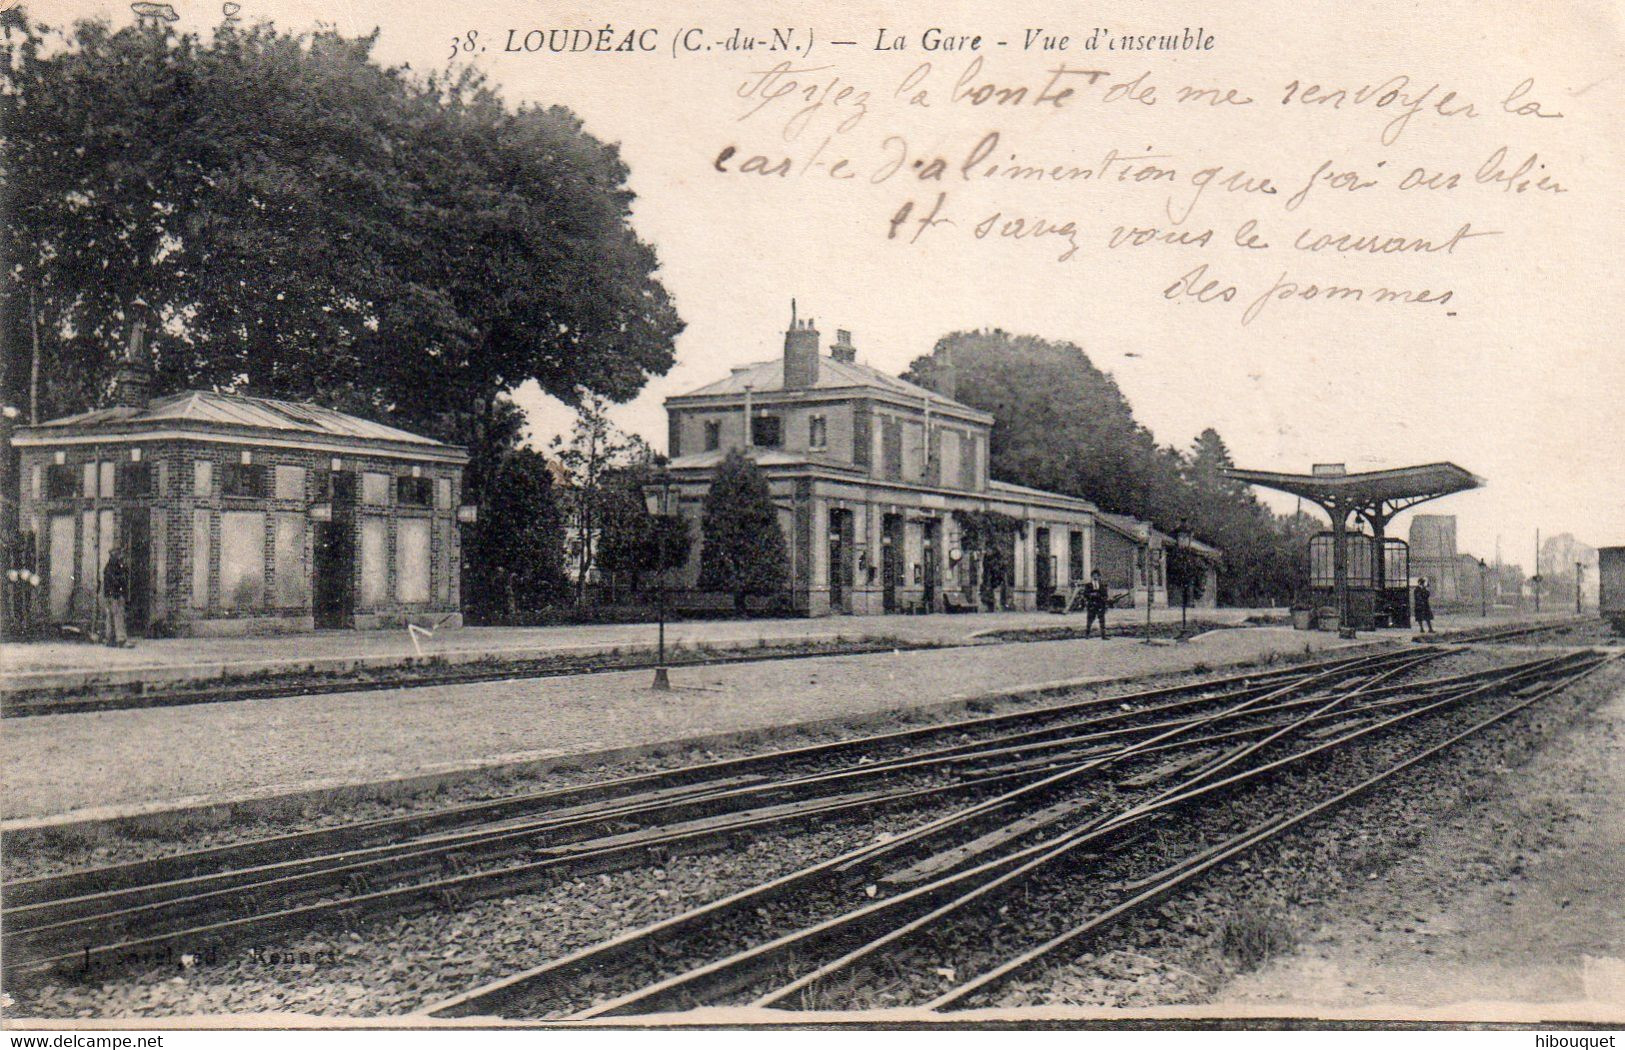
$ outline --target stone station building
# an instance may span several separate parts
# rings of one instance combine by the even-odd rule
[[[935,358],[929,389],[858,362],[850,332],[840,331],[826,356],[813,320],[798,320],[793,311],[782,358],[734,368],[729,377],[667,400],[669,461],[668,510],[688,518],[695,541],[688,564],[671,582],[691,592],[699,577],[702,504],[718,465],[734,449],[746,449],[767,478],[790,554],[790,607],[807,615],[1043,607],[1062,599],[1098,565],[1113,568],[1115,590],[1131,590],[1133,603],[1168,604],[1159,533],[1134,519],[1113,517],[1106,525],[1097,506],[1086,500],[990,479],[987,454],[994,417],[957,401],[954,363]],[[999,538],[987,540],[989,521],[998,523]]]

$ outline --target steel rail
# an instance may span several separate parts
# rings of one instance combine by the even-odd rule
[[[431,845],[343,855],[348,861],[315,871],[283,872],[275,865],[255,870],[259,881],[207,889],[216,876],[168,886],[186,893],[131,903],[129,891],[119,891],[104,910],[79,913],[69,906],[86,902],[86,898],[29,906],[7,916],[6,945],[10,959],[31,960],[42,945],[66,942],[108,952],[117,943],[94,939],[140,927],[151,944],[177,918],[193,923],[170,936],[210,936],[210,927],[195,925],[210,916],[239,917],[234,912],[259,906],[262,900],[273,897],[284,909],[323,895],[342,894],[358,877],[364,886],[389,876],[390,882],[509,857],[519,852],[569,852],[601,859],[616,842],[636,840],[648,847],[660,842],[700,842],[710,835],[725,836],[746,828],[758,830],[804,822],[815,815],[841,813],[854,807],[848,796],[836,796],[824,806],[807,806],[809,800],[709,815],[672,827],[661,825],[654,829],[607,829],[594,838],[554,843],[537,842],[552,827],[506,828],[435,841]],[[865,804],[889,805],[902,800],[921,801],[1042,774],[1042,770],[984,769],[984,775],[947,784],[863,795]],[[1147,754],[1244,739],[1289,723],[1266,723],[1208,737],[1162,744]],[[937,763],[987,761],[1008,748],[932,760]],[[1075,738],[1084,740],[1155,731],[1167,722]],[[1263,714],[1299,704],[1295,701],[1249,712]],[[862,765],[854,771],[867,775],[888,771]],[[338,900],[331,907],[346,908],[350,901]],[[250,927],[235,927],[242,935]]]
[[[430,1007],[428,1012],[439,1017],[489,1013],[509,1002],[523,1001],[566,985],[577,977],[702,923],[752,906],[772,901],[816,882],[847,876],[886,853],[894,840],[887,843],[860,847],[707,903],[676,916],[613,937],[515,975],[491,983]],[[910,842],[926,841],[1009,804],[1029,786],[932,821],[904,837]],[[1296,675],[1294,682],[1271,692],[1288,692],[1334,676],[1338,670],[1367,666],[1377,659],[1387,662],[1404,657],[1401,651],[1338,661],[1313,669],[1313,673]],[[1050,785],[1070,776],[1074,771],[1068,769],[1036,783]],[[1159,739],[1174,735],[1166,732]]]
[[[754,1006],[775,1006],[797,992],[806,992],[819,982],[844,970],[878,951],[945,920],[949,916],[1001,890],[1005,890],[1084,845],[1127,828],[1156,813],[1297,762],[1380,729],[1485,692],[1494,685],[1465,691],[1457,698],[1440,701],[1424,709],[1398,714],[1383,722],[1354,731],[1337,739],[1220,781],[1194,786],[1188,791],[1165,793],[1158,803],[1132,807],[1096,826],[1080,829],[1070,841],[1063,836],[1042,845],[1046,850],[1018,869],[1008,871],[907,925],[871,941],[839,958],[755,1000]],[[1563,656],[1544,661],[1564,674],[1569,670],[1557,665],[1573,662],[1572,657]],[[1514,681],[1528,676],[1529,671],[1509,676]]]
[[[287,875],[245,887],[231,887],[89,915],[69,917],[23,930],[7,929],[8,969],[28,973],[40,972],[77,957],[62,953],[41,958],[27,950],[67,940],[88,945],[102,955],[150,949],[185,939],[219,941],[269,929],[287,931],[298,921],[313,923],[335,915],[353,913],[359,905],[396,914],[433,892],[457,894],[495,880],[510,889],[526,870],[535,874],[564,864],[541,863],[396,888],[386,891],[298,906],[300,891],[305,899],[332,890],[341,880],[361,877],[363,892],[385,864],[418,861],[413,873],[422,873],[425,860],[455,856],[454,847],[467,847],[469,842],[459,841],[408,854],[394,854],[314,872]],[[825,809],[785,805],[780,812],[751,819],[751,815],[716,821],[709,828],[685,829],[686,834],[649,837],[637,847],[643,850],[659,842],[682,840],[691,842],[726,834],[746,826],[753,828],[803,821]],[[264,898],[274,896],[281,908],[197,926],[150,932],[167,911],[197,923],[196,912],[208,906],[227,913],[242,901],[257,910]],[[863,804],[875,805],[906,797],[917,799],[1023,779],[1019,774],[978,778],[962,783],[864,798]],[[90,940],[103,928],[124,932],[140,922],[146,937],[109,944]],[[578,864],[600,864],[605,857],[626,852],[607,847],[583,850],[571,858]],[[527,837],[508,829],[490,837],[511,851]],[[852,804],[836,798],[827,808],[831,812],[848,809]]]
[[[1443,640],[1449,643],[1467,644],[1498,641],[1507,638],[1513,638],[1570,629],[1592,623],[1588,617],[1570,617],[1548,623],[1528,624],[1516,624],[1509,627],[1478,629],[1469,628],[1449,633]]]
[[[109,913],[235,887],[248,891],[294,875],[339,872],[354,874],[363,862],[443,856],[470,849],[528,842],[542,832],[570,829],[589,837],[595,829],[599,836],[625,830],[610,823],[635,818],[669,819],[682,816],[685,809],[704,806],[701,816],[724,803],[841,784],[842,780],[858,780],[938,767],[947,759],[932,758],[937,752],[925,752],[925,758],[904,757],[878,762],[863,762],[838,769],[777,780],[742,778],[683,786],[558,810],[535,819],[501,825],[488,825],[468,831],[415,838],[402,842],[274,863],[96,893],[9,906],[7,933],[44,926],[97,907]],[[998,737],[945,750],[957,756],[993,755]],[[1114,712],[1095,722],[1132,720],[1154,709],[1142,708]],[[1164,708],[1219,703],[1224,694],[1160,705]]]
[[[952,1007],[1127,915],[1167,895],[1189,881],[1232,858],[1333,809],[1549,697],[1572,686],[1619,658],[1617,654],[1602,655],[1588,666],[1449,737],[1328,798],[1288,816],[1268,820],[1195,857],[1174,864],[1152,879],[1144,889],[1090,920],[928,1001],[924,1008],[934,1011]]]
[[[687,785],[711,777],[907,744],[920,739],[989,730],[1072,714],[1093,708],[1140,702],[1217,688],[1246,691],[1266,688],[1273,680],[1297,678],[1360,664],[1372,657],[1358,656],[1251,672],[938,723],[753,754],[420,812],[274,835],[152,858],[9,881],[4,888],[8,909],[42,901],[94,895],[118,889],[181,880],[232,868],[281,862],[319,850],[348,851],[531,813],[539,807],[589,804],[615,798],[633,790]]]
[[[468,671],[448,670],[431,674],[357,678],[338,677],[323,681],[272,683],[222,681],[213,687],[122,694],[103,699],[70,696],[55,698],[15,700],[9,694],[0,705],[0,716],[5,718],[177,706],[348,693],[430,688],[564,677],[580,677],[646,670],[657,666],[657,656],[652,651],[646,657],[615,664],[607,652],[584,654],[581,662],[571,665],[566,657],[558,666],[538,667],[517,663],[505,668],[492,668],[470,663]],[[987,643],[944,643],[903,639],[878,640],[828,644],[826,648],[807,651],[759,653],[752,649],[724,650],[693,659],[674,649],[667,662],[671,667],[700,668],[738,664],[870,655],[879,653],[967,648],[982,644],[1023,644],[1019,641]],[[785,638],[782,644],[797,645],[797,639]],[[548,658],[530,660],[534,665]]]
[[[872,861],[885,846],[858,850],[738,893],[664,921],[623,934],[528,971],[488,985],[428,1008],[436,1016],[459,1016],[500,1012],[513,1004],[526,1002],[568,985],[578,975],[605,966],[621,956],[635,952],[645,943],[657,943],[690,927],[720,917],[738,909],[784,896],[813,880]],[[1011,859],[989,862],[988,868],[1018,861],[1025,853]]]
[[[726,993],[757,980],[764,965],[810,943],[853,928],[861,929],[918,900],[929,901],[966,883],[972,887],[958,898],[892,932],[870,939],[864,946],[814,972],[821,979],[927,925],[933,924],[996,890],[1007,888],[1085,845],[1094,844],[1129,827],[1221,787],[1266,775],[1285,764],[1298,762],[1424,711],[1399,714],[1376,726],[1365,728],[1293,755],[1180,794],[1165,792],[1161,801],[1138,806],[962,872],[945,877],[889,899],[868,904],[853,911],[657,983],[571,1015],[578,1020],[662,1010],[696,997],[694,986],[703,986],[706,997]],[[782,989],[785,995],[806,986],[801,980]],[[1490,685],[1463,691],[1461,699],[1495,686]]]

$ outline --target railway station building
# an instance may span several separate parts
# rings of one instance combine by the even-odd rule
[[[56,625],[89,625],[96,615],[101,573],[114,549],[122,551],[130,576],[127,616],[132,634],[213,635],[310,630],[314,628],[460,624],[460,522],[472,514],[459,506],[466,453],[460,448],[312,404],[198,391],[149,398],[151,373],[142,361],[127,361],[119,373],[113,406],[18,429],[13,440],[21,456],[20,527],[33,532],[40,585],[34,619]]]
[[[1161,534],[1134,519],[1106,518],[1089,500],[998,481],[988,475],[988,453],[993,417],[956,400],[956,367],[941,355],[933,359],[929,386],[904,381],[858,361],[851,333],[840,329],[826,354],[813,319],[796,319],[793,308],[781,358],[737,367],[723,379],[667,400],[669,462],[663,495],[668,511],[688,518],[694,539],[688,563],[672,582],[697,602],[704,498],[718,467],[731,450],[745,449],[766,477],[790,554],[789,608],[806,615],[1043,608],[1060,599],[1099,566],[1116,591],[1132,591],[1133,602],[1168,603]]]

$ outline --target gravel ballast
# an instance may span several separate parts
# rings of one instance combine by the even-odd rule
[[[394,1015],[667,916],[927,820],[933,813],[913,811],[805,831],[763,836],[731,854],[676,858],[662,866],[568,881],[542,891],[476,904],[454,914],[435,914],[234,951],[229,958],[157,966],[136,978],[23,990],[12,1012],[45,1016],[162,1015],[282,1010],[340,1016]],[[1081,1002],[1099,985],[1108,994],[1172,1001],[1210,992],[1217,979],[1211,967],[1165,955],[1144,933],[1167,928],[1171,945],[1227,934],[1171,920],[1136,924],[1120,945],[1105,937],[1087,955],[1091,969],[1071,980],[1059,968],[1010,987],[1011,1002]],[[1301,897],[1297,865],[1323,866],[1314,834],[1302,854],[1284,853],[1274,861],[1281,871],[1263,885],[1278,885]],[[1425,671],[1431,677],[1509,662],[1505,656],[1480,652],[1444,660]],[[907,1002],[946,979],[923,960],[917,970],[935,976],[874,1005]],[[1478,755],[1466,745],[1447,759],[1468,784]],[[1242,950],[1255,941],[1269,945],[1270,935],[1231,930],[1228,941]],[[1272,846],[1234,866],[1240,872],[1265,869]],[[1155,842],[1136,855],[1148,874],[1162,848]],[[1216,810],[1206,822],[1215,835],[1237,826]],[[583,986],[584,996],[601,1001],[617,989]],[[1562,712],[1544,705],[1526,717],[1558,719]],[[1300,789],[1283,782],[1272,789],[1283,798]],[[1192,893],[1231,876],[1222,871]],[[1153,973],[1159,992],[1147,993],[1146,978]],[[1043,901],[1062,886],[1029,896]],[[1059,922],[1070,909],[1050,909]],[[1365,812],[1364,802],[1346,814]]]

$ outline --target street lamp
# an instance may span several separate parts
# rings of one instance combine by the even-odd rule
[[[1479,563],[1481,582],[1481,618],[1487,618],[1487,564],[1485,560],[1481,558]]]
[[[651,688],[657,691],[671,691],[665,648],[666,595],[665,580],[666,561],[665,533],[657,521],[655,550],[656,554],[658,638],[657,649],[657,665]],[[669,513],[671,479],[666,457],[656,456],[654,462],[661,486],[658,492],[646,485],[644,492],[647,510],[652,517],[662,518]]]
[[[1582,614],[1582,575],[1584,567],[1583,562],[1577,561],[1575,564],[1575,574],[1576,578],[1575,589],[1575,611],[1577,615]]]
[[[1152,550],[1153,533],[1148,523],[1144,529],[1145,544],[1143,551],[1141,578],[1145,591],[1146,603],[1145,635],[1142,644],[1153,645],[1152,630],[1153,581]]]
[[[1181,577],[1181,624],[1180,639],[1184,639],[1186,635],[1189,592],[1190,562],[1189,553],[1192,536],[1186,519],[1181,518],[1175,530],[1176,547],[1180,556],[1179,568]]]

